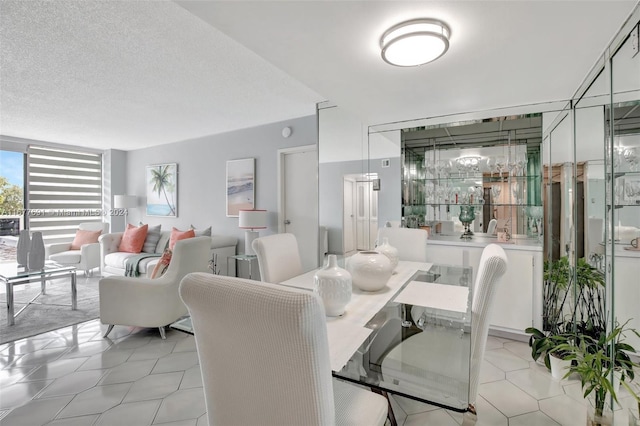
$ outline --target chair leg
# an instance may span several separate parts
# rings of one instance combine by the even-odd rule
[[[109,333],[111,332],[114,327],[114,325],[110,324],[108,327],[108,328],[106,332],[103,336],[103,338],[106,338]]]
[[[166,338],[165,330],[164,327],[159,327],[159,331],[162,339],[165,340]]]
[[[370,388],[372,392],[382,395],[386,400],[387,398],[388,406],[388,413],[387,418],[389,421],[390,426],[397,426],[397,421],[395,417],[389,396],[387,392],[383,390],[372,388]]]

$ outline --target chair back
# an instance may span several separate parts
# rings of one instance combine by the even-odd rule
[[[78,228],[80,230],[95,231],[101,230],[103,235],[109,232],[109,223],[105,222],[86,222],[78,224]]]
[[[205,236],[201,237],[195,237],[177,241],[174,247],[170,262],[166,272],[159,279],[170,281],[179,282],[186,274],[194,272],[209,272],[208,263],[210,259],[210,252],[211,238]]]
[[[297,241],[295,235],[288,233],[282,233],[258,238],[253,241],[252,246],[256,254],[259,266],[260,275],[263,282],[275,283],[279,283],[303,273],[302,265],[299,253]]]
[[[469,399],[471,404],[475,404],[480,374],[480,368],[484,354],[491,314],[499,281],[506,271],[508,263],[506,254],[501,246],[495,244],[489,244],[483,249],[475,281],[472,308],[471,358],[470,373],[470,382]]]
[[[330,361],[324,310],[319,299],[314,293],[266,283],[211,274],[190,274],[181,281],[180,294],[190,313],[200,362],[209,425],[335,425],[335,413]]]
[[[490,235],[492,235],[496,233],[497,221],[497,219],[491,219],[488,224],[486,233]]]
[[[427,243],[428,235],[427,231],[420,229],[408,228],[381,227],[378,231],[378,235],[377,239],[378,245],[382,244],[384,237],[388,238],[389,244],[398,249],[399,260],[409,261],[424,262],[427,260]]]

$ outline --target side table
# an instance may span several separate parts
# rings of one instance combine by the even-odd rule
[[[230,271],[229,264],[229,260],[239,261],[243,261],[248,262],[249,266],[249,279],[252,279],[252,262],[257,259],[257,255],[240,254],[239,255],[229,256],[227,258],[227,270]],[[238,275],[238,270],[239,269],[235,268],[236,272],[236,278]]]

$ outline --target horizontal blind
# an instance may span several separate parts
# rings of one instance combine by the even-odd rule
[[[30,231],[41,231],[46,243],[65,242],[72,241],[79,224],[85,222],[102,222],[102,154],[70,151],[46,147],[30,146],[28,151],[27,168],[27,200],[27,221]]]

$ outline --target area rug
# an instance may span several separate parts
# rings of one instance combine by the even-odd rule
[[[80,273],[76,282],[77,291],[77,310],[71,310],[71,287],[69,278],[61,278],[48,281],[46,295],[42,295],[35,301],[39,304],[31,304],[19,315],[15,319],[15,325],[7,326],[6,294],[3,287],[0,299],[2,306],[0,317],[0,344],[17,340],[60,328],[72,325],[99,317],[99,298],[98,287],[99,277],[86,278]],[[40,283],[31,283],[23,285],[16,286],[14,291],[15,313],[21,308],[34,296],[40,292]]]

